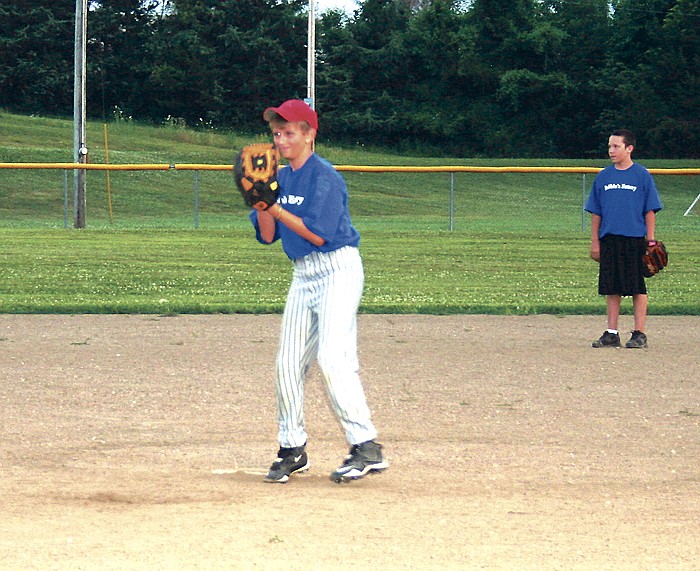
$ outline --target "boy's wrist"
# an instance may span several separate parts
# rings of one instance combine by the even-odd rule
[[[269,208],[268,207],[268,211],[276,220],[280,220],[282,213],[282,208],[280,204],[276,203]]]

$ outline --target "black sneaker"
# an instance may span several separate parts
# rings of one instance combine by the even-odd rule
[[[647,340],[647,336],[641,331],[636,330],[632,332],[630,340],[626,343],[625,348],[648,348]]]
[[[607,347],[620,347],[621,345],[619,334],[605,331],[601,337],[597,340],[592,342],[592,347],[596,348]]]
[[[382,471],[388,468],[388,463],[383,459],[382,450],[382,446],[372,440],[352,446],[349,454],[346,458],[343,464],[330,475],[330,479],[337,483],[343,483],[362,478],[369,473],[374,473]]]
[[[273,463],[267,475],[264,479],[265,482],[276,483],[286,483],[290,475],[296,473],[305,471],[309,469],[309,464],[307,454],[305,451],[305,446],[300,447],[286,448],[280,448],[277,455],[277,459]]]

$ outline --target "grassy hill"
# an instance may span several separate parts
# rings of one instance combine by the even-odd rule
[[[0,169],[0,236],[4,246],[0,264],[0,312],[264,312],[281,310],[289,277],[289,263],[277,245],[268,248],[257,244],[251,235],[246,211],[227,171],[110,172],[88,171],[87,230],[72,230],[72,171]],[[363,236],[362,249],[367,275],[363,312],[478,313],[601,313],[605,308],[595,292],[596,265],[588,258],[589,219],[581,209],[594,175],[569,174],[415,173],[343,173],[348,183],[353,220]],[[106,163],[106,148],[112,164],[136,163],[228,165],[239,146],[267,137],[263,125],[260,134],[198,132],[172,125],[149,126],[124,121],[109,124],[89,123],[87,137],[91,163]],[[656,176],[665,208],[659,216],[657,236],[669,244],[671,265],[650,283],[650,313],[699,314],[700,223],[697,216],[682,216],[700,190],[699,176]],[[72,122],[68,120],[0,114],[0,162],[72,162]],[[336,165],[491,165],[606,166],[606,157],[596,161],[445,159],[399,156],[361,147],[343,148],[319,144],[317,151]],[[700,161],[640,161],[650,168],[700,167]]]

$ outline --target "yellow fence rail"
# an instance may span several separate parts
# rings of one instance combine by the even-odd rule
[[[582,174],[597,173],[601,171],[603,167],[561,166],[563,167],[529,166],[405,166],[334,165],[337,171],[356,172],[418,172],[481,173],[578,173]],[[160,164],[102,164],[80,163],[0,163],[0,169],[106,170],[111,171],[172,170],[191,171],[196,170],[219,171],[232,171],[232,165],[193,164],[188,163]],[[648,168],[649,172],[655,175],[700,175],[700,168]]]

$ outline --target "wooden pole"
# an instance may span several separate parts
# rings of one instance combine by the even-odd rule
[[[74,71],[74,162],[84,164],[88,159],[88,152],[86,144],[86,97],[85,93],[86,73],[85,51],[86,45],[87,19],[87,0],[76,0]],[[75,187],[74,206],[74,228],[86,228],[86,171],[82,169],[75,169],[74,174]]]
[[[307,49],[307,103],[312,109],[316,109],[315,98],[315,0],[309,0],[308,32]]]

